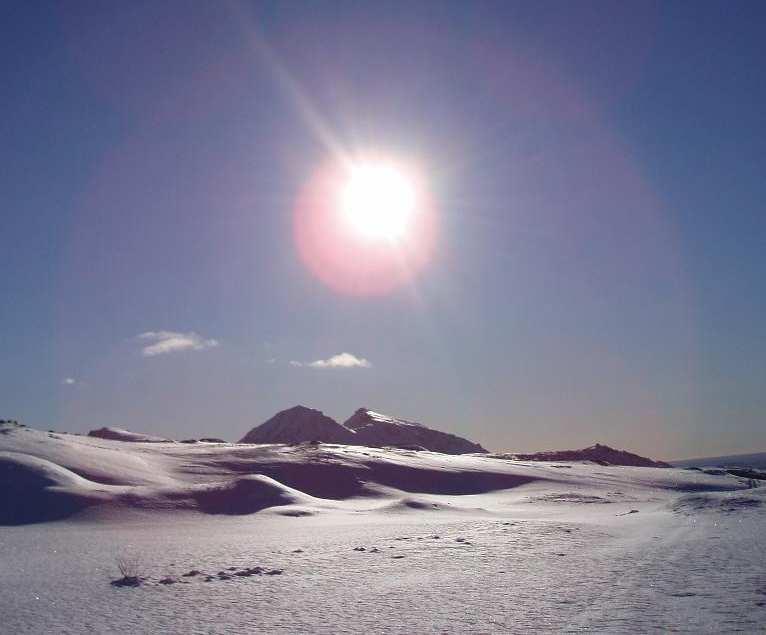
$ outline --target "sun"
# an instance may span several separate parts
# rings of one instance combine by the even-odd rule
[[[316,166],[297,193],[293,213],[294,240],[300,257],[310,272],[326,285],[337,292],[358,296],[382,295],[411,282],[432,261],[438,242],[439,228],[436,198],[427,173],[419,161],[382,155],[376,152],[371,154],[327,158]]]
[[[406,237],[413,223],[413,218],[417,212],[417,195],[414,181],[403,171],[391,164],[383,163],[364,163],[351,166],[340,188],[339,206],[341,214],[356,234],[367,239],[397,241]]]

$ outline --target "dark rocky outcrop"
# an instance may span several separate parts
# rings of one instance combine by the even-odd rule
[[[92,430],[88,432],[88,436],[98,438],[110,440],[129,442],[156,443],[171,442],[170,440],[159,437],[152,436],[140,433],[135,433],[119,428],[104,427],[98,429]]]
[[[342,425],[355,432],[356,444],[377,447],[389,446],[409,449],[416,448],[451,454],[460,454],[486,451],[482,446],[455,435],[443,432],[429,428],[419,423],[387,416],[361,407]]]
[[[241,439],[239,443],[299,443],[313,441],[318,441],[329,443],[355,444],[354,434],[320,411],[299,405],[280,412],[264,423],[254,428]]]
[[[434,430],[418,423],[388,416],[363,408],[358,409],[342,426],[319,411],[301,406],[297,406],[279,413],[263,424],[251,430],[239,443],[286,443],[293,444],[309,442],[337,443],[373,447],[393,447],[416,450],[427,450],[451,454],[460,454],[487,451],[481,446],[452,434]]]
[[[518,460],[537,461],[590,461],[605,465],[612,465],[646,467],[672,467],[668,463],[657,461],[632,453],[622,450],[618,450],[598,443],[590,447],[578,450],[569,450],[549,451],[527,454],[513,454],[509,456]]]

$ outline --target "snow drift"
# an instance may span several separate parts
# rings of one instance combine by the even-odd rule
[[[753,489],[755,481],[730,474],[713,475],[698,471],[634,467],[618,468],[537,461],[531,464],[499,456],[483,455],[451,455],[425,451],[332,444],[264,445],[148,443],[134,443],[6,426],[0,435],[0,524],[9,525],[57,520],[82,513],[111,516],[130,509],[157,512],[180,510],[209,514],[241,515],[273,509],[288,515],[306,515],[335,510],[341,512],[370,510],[377,507],[400,510],[477,508],[476,501],[460,498],[504,491],[504,500],[522,500],[550,506],[583,500],[615,501],[654,500],[661,491],[670,503],[682,494]],[[498,504],[490,499],[480,506]]]
[[[61,519],[72,515],[92,505],[106,502],[110,497],[99,490],[97,485],[63,467],[42,458],[13,452],[0,452],[0,525],[12,525]]]
[[[765,482],[720,470],[617,466],[578,460],[518,460],[508,455],[468,454],[454,455],[387,447],[313,443],[244,445],[212,443],[141,443],[49,432],[0,424],[0,526],[6,575],[0,583],[6,632],[156,632],[158,623],[175,632],[248,632],[255,623],[262,632],[338,632],[416,632],[760,632],[766,616],[763,534],[766,505]],[[125,585],[115,566],[115,557],[135,558],[140,586]]]
[[[167,442],[170,440],[159,437],[133,432],[119,428],[111,427],[102,427],[102,428],[91,430],[88,434],[88,436],[119,441],[131,442],[158,443]]]

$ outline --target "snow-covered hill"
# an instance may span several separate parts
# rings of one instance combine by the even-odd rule
[[[378,447],[388,446],[410,448],[421,448],[449,454],[482,453],[486,451],[482,446],[455,435],[428,428],[422,424],[389,416],[364,408],[360,408],[342,425],[355,432],[356,444]]]
[[[671,468],[617,467],[579,461],[525,461],[484,454],[449,455],[426,451],[333,444],[134,443],[0,425],[0,549],[6,574],[0,577],[2,632],[123,632],[138,633],[171,632],[367,633],[650,632],[760,632],[766,620],[763,529],[766,525],[766,488],[758,481],[729,474]],[[116,556],[138,562],[139,587],[117,585]]]
[[[105,427],[92,430],[88,433],[88,436],[105,439],[129,442],[141,442],[145,443],[160,442],[168,442],[171,440],[160,437],[139,433],[129,431],[121,428],[109,427]]]
[[[618,450],[598,443],[592,446],[578,450],[556,450],[527,454],[519,454],[515,453],[508,455],[520,460],[537,461],[591,461],[606,465],[613,465],[643,467],[672,467],[667,463],[657,461],[632,453],[622,450]]]
[[[511,490],[536,483],[543,488],[542,498],[608,501],[600,491],[602,475],[622,490],[647,488],[679,492],[735,492],[753,485],[747,478],[676,469],[613,468],[552,462],[511,460],[503,455],[451,455],[433,452],[339,444],[265,444],[249,445],[227,444],[134,443],[59,433],[47,433],[24,427],[0,427],[0,524],[28,523],[64,518],[87,510],[108,513],[128,508],[147,510],[182,510],[221,514],[244,514],[285,505],[310,505],[314,510],[343,507],[342,501],[381,497],[381,491],[440,496],[477,495],[499,490]],[[321,422],[311,411],[303,409],[301,414]]]
[[[766,452],[757,453],[709,457],[673,461],[672,464],[678,467],[746,467],[760,469],[766,469]]]

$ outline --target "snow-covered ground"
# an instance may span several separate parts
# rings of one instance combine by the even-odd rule
[[[755,453],[753,454],[745,454],[688,459],[671,462],[678,467],[684,467],[695,466],[699,467],[718,466],[740,466],[761,469],[766,469],[766,453]]]
[[[0,527],[0,632],[195,633],[491,632],[567,631],[626,632],[762,632],[766,623],[766,488],[759,481],[679,469],[604,466],[586,463],[522,462],[489,457],[344,446],[133,443],[7,427],[0,434],[0,502],[5,526]],[[115,586],[117,557],[138,558],[143,584],[136,588]],[[13,518],[10,508],[21,510],[25,525]]]

